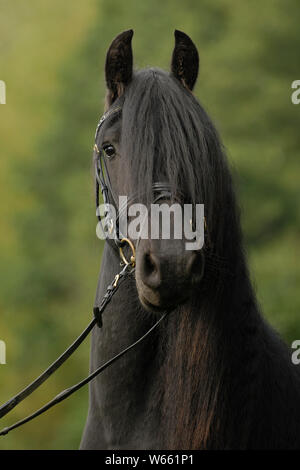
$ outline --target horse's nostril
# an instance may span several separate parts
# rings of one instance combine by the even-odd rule
[[[152,254],[146,253],[145,256],[144,261],[144,265],[145,273],[149,275],[156,271],[157,271],[157,266],[156,268],[155,262],[151,255]]]
[[[161,281],[160,276],[159,261],[153,255],[149,253],[145,253],[143,258],[142,269],[142,275],[144,283],[148,286],[152,288],[156,288],[160,285]]]
[[[203,256],[198,252],[186,252],[181,256],[177,255],[167,258],[166,256],[160,257],[147,250],[143,255],[141,259],[140,270],[140,276],[144,284],[149,288],[153,290],[159,290],[164,286],[169,286],[170,292],[173,290],[176,284],[193,284],[199,282],[202,278],[204,266],[203,261]]]

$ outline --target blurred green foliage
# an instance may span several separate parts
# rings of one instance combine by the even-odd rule
[[[217,2],[192,0],[139,1],[55,0],[0,0],[0,78],[7,84],[7,105],[0,105],[0,267],[0,338],[7,343],[7,365],[0,367],[0,403],[4,401],[26,384],[63,351],[90,319],[101,256],[102,245],[96,237],[91,152],[95,125],[102,112],[104,93],[103,67],[107,48],[115,35],[128,28],[134,28],[134,58],[137,68],[152,65],[168,68],[174,43],[173,32],[177,27],[190,35],[199,48],[201,64],[200,74],[195,93],[214,120],[222,136],[236,180],[252,277],[265,315],[288,342],[300,338],[299,256],[300,215],[299,211],[300,139],[299,127],[300,107],[291,103],[291,82],[299,78],[300,12],[297,0],[276,0],[272,2],[221,0]],[[1,439],[0,449],[52,449],[77,448],[87,412],[88,392],[84,390],[37,420]],[[88,372],[89,345],[83,345],[68,365],[3,421],[3,426],[24,416]]]

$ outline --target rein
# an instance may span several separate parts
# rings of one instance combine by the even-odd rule
[[[111,226],[114,231],[114,244],[118,249],[121,262],[123,266],[121,270],[115,277],[111,284],[107,288],[106,292],[99,306],[95,306],[93,310],[94,317],[88,325],[73,343],[38,377],[30,384],[19,393],[13,397],[0,407],[0,418],[5,416],[27,397],[29,396],[45,382],[52,374],[62,366],[65,362],[79,347],[96,325],[102,329],[102,314],[121,284],[127,276],[134,272],[135,268],[135,248],[132,242],[126,238],[120,238],[117,227]],[[30,415],[10,426],[5,428],[0,431],[0,436],[2,436],[34,419],[64,400],[90,382],[107,368],[147,338],[159,325],[168,314],[164,313],[159,320],[138,339],[102,365],[80,382],[68,388],[60,393],[53,399],[45,405]],[[104,162],[107,178],[106,180],[102,165],[103,155],[99,150],[96,142],[99,130],[107,117],[121,110],[121,108],[116,108],[104,114],[100,120],[96,130],[94,151],[95,161],[96,187],[96,203],[98,209],[99,203],[99,189],[101,188],[104,204],[109,204],[109,191],[113,195],[107,170]],[[163,183],[155,183],[152,191],[169,195],[167,185]],[[127,244],[131,251],[131,256],[129,262],[127,259],[122,248]],[[99,214],[98,218],[104,231],[102,218]],[[106,223],[109,214],[105,214]],[[106,241],[112,241],[108,237]]]
[[[105,308],[110,301],[122,282],[129,273],[133,272],[133,267],[130,271],[131,266],[128,262],[124,267],[115,277],[112,283],[108,286],[105,294],[99,307],[94,307],[94,318],[80,335],[62,355],[52,364],[36,379],[22,391],[0,407],[0,418],[6,415],[28,396],[30,395],[46,381],[55,371],[59,369],[68,358],[77,350],[80,345],[93,329],[96,324],[101,328],[102,326],[102,314]],[[87,384],[124,355],[148,337],[152,333],[165,317],[167,314],[166,312],[151,328],[136,341],[124,349],[119,353],[98,368],[87,377],[75,385],[68,388],[60,393],[53,399],[35,412],[23,419],[8,427],[6,427],[0,431],[0,436],[8,434],[11,430],[15,429],[29,422],[64,400]]]

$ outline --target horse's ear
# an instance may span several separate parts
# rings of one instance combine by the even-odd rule
[[[131,42],[133,35],[133,30],[128,30],[119,34],[112,42],[107,52],[105,69],[107,89],[107,103],[109,107],[118,97],[122,95],[126,86],[128,85],[132,78],[133,62]]]
[[[171,70],[173,75],[188,89],[192,91],[196,82],[198,74],[199,66],[199,57],[198,52],[196,47],[188,35],[180,31],[175,30],[175,46],[172,57]]]

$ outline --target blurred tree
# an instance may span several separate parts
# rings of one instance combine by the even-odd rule
[[[235,176],[242,208],[242,218],[253,276],[264,312],[288,342],[300,337],[299,258],[299,121],[299,107],[292,104],[290,98],[292,81],[299,78],[299,9],[297,0],[249,3],[221,0],[217,3],[173,0],[159,1],[114,0],[89,3],[90,15],[86,14],[87,2],[77,2],[76,16],[68,20],[68,14],[74,11],[72,2],[68,2],[57,11],[47,0],[47,15],[41,6],[31,21],[42,24],[33,41],[26,43],[27,30],[20,17],[14,15],[7,1],[4,10],[19,34],[22,27],[26,33],[12,46],[11,29],[5,26],[5,41],[12,55],[15,46],[13,75],[17,76],[20,66],[29,67],[20,44],[25,41],[33,69],[41,74],[42,83],[32,78],[37,88],[51,78],[48,95],[40,94],[34,99],[23,89],[23,108],[7,108],[8,117],[2,124],[5,159],[1,160],[1,243],[4,248],[0,254],[1,274],[0,331],[14,357],[8,358],[9,368],[0,371],[6,385],[0,391],[1,401],[33,377],[62,351],[89,320],[100,262],[102,245],[96,237],[91,152],[95,127],[102,110],[104,91],[103,69],[106,50],[114,36],[124,29],[134,28],[134,60],[137,67],[151,65],[168,68],[174,43],[173,32],[175,28],[183,30],[192,37],[200,52],[200,75],[195,93],[216,122],[225,143]],[[5,448],[77,448],[87,409],[86,390],[35,422],[1,440],[0,447]],[[78,355],[44,388],[13,414],[17,419],[87,372],[88,346],[83,346]],[[39,7],[38,2],[26,7],[27,18]],[[76,28],[83,33],[76,38],[76,52],[71,46]],[[45,39],[44,27],[48,27],[55,45]],[[49,62],[53,64],[47,75],[38,69]],[[57,23],[60,16],[66,19],[66,25]],[[55,36],[65,34],[61,42]]]

